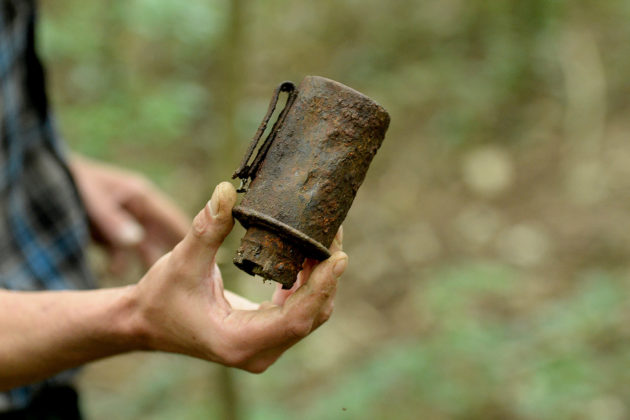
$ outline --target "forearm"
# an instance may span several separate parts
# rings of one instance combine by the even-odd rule
[[[143,342],[135,321],[135,302],[130,287],[89,291],[19,292],[0,291],[0,367],[0,391],[45,378],[62,370],[78,366],[93,360],[142,348]]]

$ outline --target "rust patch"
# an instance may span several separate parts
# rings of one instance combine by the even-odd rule
[[[233,175],[242,179],[245,194],[239,206],[234,208],[233,215],[247,229],[233,262],[244,271],[277,281],[287,288],[291,287],[306,257],[322,260],[330,255],[327,250],[346,215],[367,172],[369,165],[381,144],[390,121],[389,115],[381,106],[361,93],[332,80],[316,76],[306,76],[297,89],[291,82],[285,82],[275,91],[272,103],[240,167]],[[275,106],[280,92],[288,92],[287,104],[251,165],[247,164]]]

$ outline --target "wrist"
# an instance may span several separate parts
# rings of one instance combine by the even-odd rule
[[[152,350],[149,330],[143,316],[139,298],[137,285],[131,285],[119,289],[120,293],[115,302],[114,317],[113,327],[115,336],[125,346],[127,351]]]

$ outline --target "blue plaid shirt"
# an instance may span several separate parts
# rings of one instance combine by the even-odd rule
[[[35,51],[35,0],[0,0],[0,263],[0,288],[16,290],[51,290],[92,288],[94,284],[85,260],[84,250],[89,236],[84,209],[64,160],[48,110],[43,69]],[[43,383],[21,388],[0,394],[0,411],[10,408],[20,408],[28,404],[33,394],[46,383],[67,381],[71,374],[66,373]]]

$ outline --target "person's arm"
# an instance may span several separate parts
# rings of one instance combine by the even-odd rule
[[[0,292],[0,389],[4,390],[40,379],[62,370],[104,357],[135,350],[158,350],[184,354],[255,372],[262,372],[287,349],[327,320],[331,313],[337,280],[347,265],[347,257],[341,250],[341,234],[331,247],[332,257],[320,263],[308,260],[293,289],[289,291],[278,290],[271,301],[257,306],[239,297],[232,298],[233,304],[225,297],[221,275],[215,262],[215,255],[220,245],[233,226],[231,211],[237,197],[232,184],[222,183],[215,189],[211,200],[195,218],[185,238],[170,252],[156,262],[137,285],[97,291],[53,292]]]
[[[137,304],[134,300],[130,289],[119,288],[92,291],[32,292],[20,292],[0,291],[0,390],[4,390],[48,377],[62,370],[80,365],[86,362],[115,354],[140,348],[142,344],[141,337],[133,322]]]

